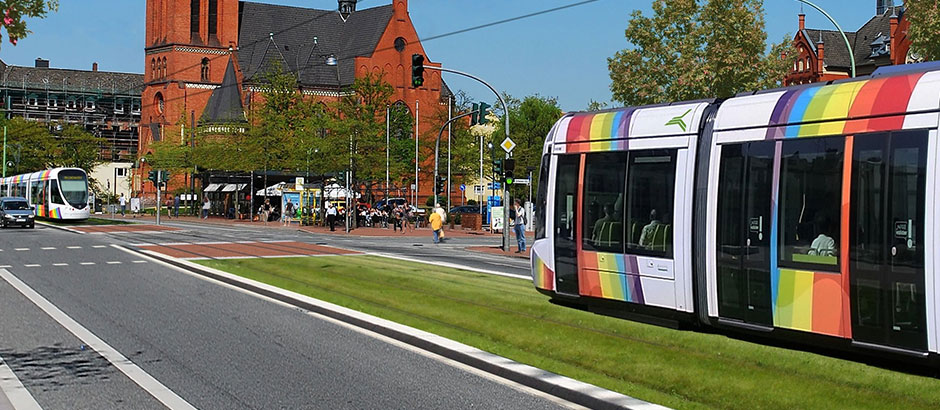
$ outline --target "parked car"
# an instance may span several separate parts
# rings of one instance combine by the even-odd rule
[[[387,201],[391,206],[396,207],[404,204],[408,201],[404,198],[397,197],[399,198],[388,198]],[[383,209],[387,199],[383,199],[378,201],[374,204],[373,208],[378,209]]]
[[[34,228],[35,219],[34,209],[28,203],[27,199],[20,197],[5,197],[0,199],[0,227],[5,228],[12,226],[18,226]]]

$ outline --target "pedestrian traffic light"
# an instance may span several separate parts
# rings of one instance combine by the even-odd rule
[[[501,176],[503,172],[503,160],[501,159],[494,159],[493,162],[493,170],[494,174]]]
[[[170,178],[170,173],[167,171],[161,171],[161,178],[162,182],[167,183]]]
[[[514,173],[515,161],[512,157],[505,160],[504,169],[504,177],[506,184],[512,184],[514,179]]]
[[[479,104],[479,110],[478,119],[476,123],[480,125],[484,125],[488,122],[487,117],[487,110],[491,107],[487,103],[481,102]]]
[[[412,59],[412,87],[417,88],[423,85],[424,80],[423,76],[424,68],[424,56],[420,54],[413,54]]]

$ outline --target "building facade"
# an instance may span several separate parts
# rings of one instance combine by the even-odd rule
[[[892,0],[876,0],[874,16],[855,32],[845,32],[845,39],[840,32],[833,30],[822,30],[805,28],[805,14],[798,15],[798,30],[792,41],[798,55],[790,72],[784,79],[784,86],[795,85],[849,78],[851,74],[851,61],[855,63],[857,77],[870,74],[879,66],[904,64],[912,58],[909,54],[910,44],[907,32],[910,25],[903,7],[893,5]],[[846,46],[846,37],[852,48],[851,54]]]
[[[304,95],[321,102],[330,103],[345,95],[355,80],[369,73],[381,74],[395,89],[392,101],[419,113],[418,134],[429,137],[441,124],[431,123],[435,113],[447,109],[447,98],[450,94],[437,71],[427,70],[423,87],[411,89],[411,54],[427,55],[409,17],[407,0],[393,0],[392,4],[360,10],[356,10],[356,0],[338,0],[337,10],[322,10],[231,0],[147,0],[146,56],[144,63],[146,84],[141,95],[142,104],[139,152],[145,157],[152,142],[173,138],[185,139],[184,133],[167,132],[185,126],[200,128],[215,123],[250,122],[252,113],[263,101],[263,76],[275,64],[296,75]],[[419,178],[421,196],[430,195],[432,188],[430,171],[423,171]],[[147,184],[140,184],[139,189],[153,189]],[[440,66],[427,61],[425,65]]]

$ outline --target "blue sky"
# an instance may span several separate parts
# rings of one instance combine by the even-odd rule
[[[650,0],[598,0],[590,3],[497,26],[426,41],[424,45],[430,59],[447,67],[475,74],[485,79],[498,89],[517,97],[537,94],[558,98],[562,110],[584,110],[590,100],[610,101],[607,59],[617,51],[629,47],[624,36],[631,10],[639,9],[647,15],[651,13]],[[98,62],[101,70],[143,73],[145,0],[61,0],[60,11],[42,20],[30,20],[27,25],[34,33],[14,46],[9,43],[5,31],[0,46],[0,59],[9,64],[32,65],[36,57],[48,58],[54,68],[90,69],[93,62]],[[409,11],[420,37],[432,37],[462,29],[578,2],[578,0],[409,0]],[[876,0],[814,0],[815,4],[826,9],[845,30],[854,31],[874,15]],[[765,0],[767,28],[770,40],[775,42],[796,31],[800,3],[794,0]],[[495,98],[485,87],[462,77],[445,74],[445,79],[452,88],[464,90],[480,100],[491,101]],[[336,0],[258,0],[259,2],[335,10]],[[828,29],[832,26],[825,17],[806,6],[807,27]],[[390,0],[361,0],[358,7],[362,9],[390,3]]]

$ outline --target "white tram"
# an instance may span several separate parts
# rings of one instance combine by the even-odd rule
[[[881,68],[870,77],[741,94],[731,99],[680,103],[565,115],[548,134],[542,157],[531,271],[536,288],[557,300],[605,313],[674,323],[691,322],[866,352],[884,352],[923,360],[940,352],[940,249],[938,171],[938,126],[940,122],[940,66],[927,64]]]
[[[83,220],[89,218],[90,213],[87,175],[82,169],[74,168],[56,168],[47,170],[0,179],[0,196],[25,197],[31,206],[35,207],[37,217],[49,219],[64,220]]]

